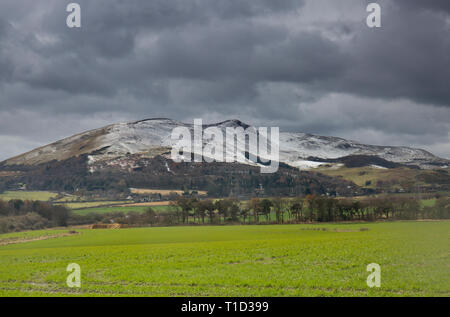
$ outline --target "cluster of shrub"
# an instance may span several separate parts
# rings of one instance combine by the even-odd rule
[[[45,202],[15,199],[15,200],[6,201],[0,200],[0,233],[4,233],[13,231],[30,230],[41,229],[51,227],[66,226],[70,217],[70,210],[63,206],[59,205],[53,205]]]

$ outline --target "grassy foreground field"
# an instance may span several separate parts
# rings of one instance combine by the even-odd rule
[[[125,296],[350,296],[450,296],[450,221],[436,222],[399,222],[360,224],[292,225],[173,227],[121,229],[115,230],[77,230],[79,234],[62,236],[69,230],[50,230],[0,235],[0,296],[35,295],[100,296],[104,295]],[[366,265],[373,262],[381,265],[381,285],[379,289],[366,286]],[[66,286],[66,268],[69,263],[78,263],[81,267],[81,288],[70,288]],[[24,242],[41,236],[46,240]],[[6,245],[4,241],[15,242]]]

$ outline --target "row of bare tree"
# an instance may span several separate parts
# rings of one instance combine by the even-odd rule
[[[200,200],[193,198],[180,197],[172,203],[173,210],[169,212],[176,222],[184,224],[193,222],[198,223],[227,223],[231,222],[252,223],[268,222],[279,223],[320,222],[330,222],[359,220],[372,221],[383,219],[421,219],[425,218],[444,219],[450,218],[450,197],[444,197],[437,199],[435,206],[422,208],[419,200],[410,196],[400,197],[392,196],[368,197],[359,199],[345,198],[335,198],[323,196],[307,195],[306,197],[286,198],[277,197],[273,198],[253,198],[248,201],[241,201],[236,199]],[[167,213],[160,215],[167,217]],[[158,214],[155,214],[156,219]]]

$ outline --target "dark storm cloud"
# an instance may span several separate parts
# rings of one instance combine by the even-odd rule
[[[0,7],[0,142],[12,151],[1,158],[18,153],[21,142],[24,150],[87,129],[122,120],[131,120],[149,117],[169,117],[184,120],[200,117],[212,121],[235,117],[261,125],[278,124],[283,129],[356,138],[360,136],[359,141],[384,144],[389,143],[427,147],[441,155],[450,156],[449,137],[450,83],[450,1],[382,0],[382,29],[369,29],[365,24],[367,1],[351,0],[286,0],[282,1],[268,0],[129,0],[79,0],[82,10],[82,28],[66,28],[66,2],[58,0],[2,0]],[[25,122],[20,128],[11,122]]]
[[[378,30],[363,28],[357,32],[354,42],[347,46],[354,62],[354,67],[348,69],[347,76],[336,85],[329,88],[338,87],[337,91],[346,91],[372,97],[393,98],[407,98],[418,102],[450,106],[450,91],[449,87],[450,77],[450,24],[445,15],[436,14],[435,11],[411,10],[403,10],[407,5],[406,1],[386,11],[382,18],[383,27]],[[421,8],[434,8],[440,1],[421,1]],[[408,5],[419,6],[414,1]],[[424,3],[430,3],[429,7]]]
[[[209,0],[197,1],[160,1],[79,1],[83,9],[81,30],[65,28],[65,4],[59,1],[42,15],[37,31],[52,38],[47,44],[36,34],[28,34],[29,30],[1,27],[0,32],[7,33],[6,39],[14,42],[15,50],[28,51],[35,63],[14,69],[14,80],[39,88],[64,91],[74,94],[85,93],[112,96],[121,89],[148,90],[155,82],[164,78],[190,78],[200,80],[234,79],[242,82],[242,89],[252,89],[253,85],[262,82],[296,82],[300,84],[315,84],[314,88],[330,91],[355,93],[371,97],[394,98],[403,97],[426,103],[450,105],[450,91],[447,87],[450,75],[448,24],[446,19],[431,12],[403,10],[404,7],[419,7],[419,2],[403,2],[387,11],[383,16],[383,28],[374,31],[364,26],[354,27],[354,38],[344,43],[334,43],[318,32],[304,31],[292,32],[288,26],[275,25],[255,19],[301,9],[303,1],[283,1],[276,5],[272,0],[249,1]],[[332,27],[340,32],[351,33],[351,25],[336,22]],[[147,47],[137,48],[139,39],[153,41]],[[430,8],[445,6],[438,1],[430,1]],[[11,73],[14,64],[5,68],[5,74]],[[230,91],[225,82],[224,91]],[[230,99],[234,100],[236,95],[230,94]]]
[[[7,57],[7,50],[8,48],[6,42],[4,41],[9,33],[10,25],[7,21],[1,20],[0,21],[0,57],[1,55],[0,62],[0,82],[9,80],[11,78],[13,71],[13,65]]]
[[[108,95],[129,84],[122,79],[128,78],[134,85],[147,84],[148,77],[164,77],[178,76],[178,72],[188,72],[184,75],[208,79],[212,74],[220,76],[225,70],[232,72],[246,63],[251,54],[252,46],[270,44],[274,35],[284,36],[283,31],[263,25],[248,24],[242,27],[242,18],[255,18],[292,10],[301,6],[303,2],[298,0],[286,1],[276,5],[271,0],[245,1],[232,0],[200,1],[160,1],[130,1],[125,4],[120,1],[79,1],[82,8],[83,29],[70,29],[65,26],[65,3],[58,2],[42,15],[38,31],[54,37],[54,42],[43,44],[40,39],[31,34],[27,35],[27,45],[18,49],[29,50],[36,55],[39,65],[24,72],[16,71],[16,79],[32,86],[65,91],[72,93],[95,93]],[[136,38],[141,33],[163,37],[157,40],[160,47],[151,48],[156,52],[135,52]],[[10,29],[10,38],[26,37],[21,32],[29,33],[30,29],[22,30]],[[220,21],[213,34],[208,28],[210,21]],[[217,66],[223,70],[216,73]],[[142,74],[144,68],[146,73]]]
[[[277,3],[272,0],[255,0],[251,1],[231,0],[196,0],[192,1],[178,0],[127,1],[113,0],[100,0],[94,1],[82,0],[78,2],[83,9],[83,22],[88,30],[79,32],[61,26],[65,24],[65,15],[59,14],[64,11],[65,3],[60,2],[45,16],[49,19],[44,23],[44,27],[58,33],[65,45],[69,45],[72,50],[91,50],[104,58],[113,57],[120,57],[132,52],[134,45],[135,36],[141,31],[152,32],[160,32],[170,30],[177,31],[185,27],[201,25],[205,26],[212,21],[216,20],[225,21],[235,21],[239,19],[259,17],[289,11],[302,6],[303,0],[288,0]]]
[[[163,76],[187,78],[198,78],[214,80],[233,77],[253,82],[268,81],[278,81],[309,82],[338,76],[350,62],[340,52],[336,45],[317,34],[303,33],[293,36],[289,36],[286,30],[274,27],[266,27],[262,25],[246,25],[236,24],[224,30],[216,27],[200,30],[190,37],[184,33],[165,37],[155,44],[155,54],[148,54],[148,71]]]
[[[450,1],[446,0],[425,0],[427,1],[419,0],[396,0],[395,3],[403,8],[417,10],[417,9],[422,10],[444,11],[448,13],[450,12]]]

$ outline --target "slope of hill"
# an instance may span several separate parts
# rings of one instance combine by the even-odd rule
[[[132,154],[134,158],[143,157],[152,158],[170,151],[173,142],[170,136],[173,129],[180,126],[186,127],[192,131],[193,125],[180,122],[174,120],[157,118],[128,123],[113,124],[102,128],[81,133],[4,161],[0,164],[4,166],[19,165],[37,165],[55,160],[60,161],[85,154],[89,154],[89,163],[91,171],[96,170],[99,166],[114,165],[120,168],[136,168],[135,159],[129,159]],[[445,167],[449,165],[449,161],[435,156],[424,150],[406,147],[366,145],[357,142],[335,137],[320,136],[303,133],[292,133],[280,132],[280,162],[295,167],[306,169],[319,166],[332,160],[339,163],[339,158],[354,156],[373,156],[390,162],[426,168]],[[224,131],[228,127],[241,127],[246,128],[249,126],[238,120],[228,120],[220,123],[205,125],[204,128],[214,126]],[[246,145],[237,144],[241,148]]]

